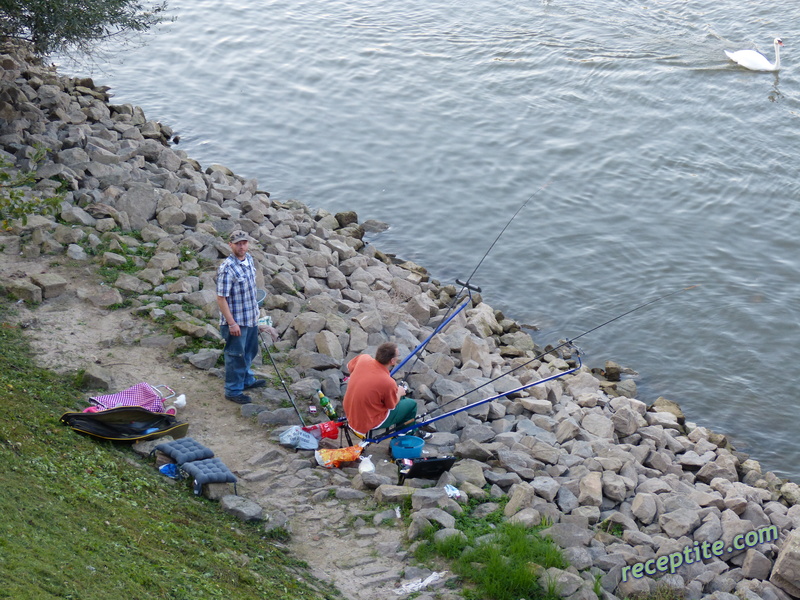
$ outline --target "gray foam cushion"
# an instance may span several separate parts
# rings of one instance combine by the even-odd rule
[[[218,458],[207,459],[185,463],[182,467],[195,481],[200,486],[209,483],[215,483],[236,482],[237,479],[224,463]]]
[[[180,465],[188,462],[197,461],[214,457],[214,452],[210,449],[197,442],[190,437],[186,437],[180,439],[157,445],[156,449],[171,458]]]

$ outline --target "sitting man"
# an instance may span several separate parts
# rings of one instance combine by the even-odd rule
[[[390,374],[391,368],[399,362],[398,346],[388,341],[378,347],[374,358],[366,354],[358,355],[347,364],[350,375],[343,403],[343,407],[351,429],[363,436],[373,429],[384,429],[392,426],[410,424],[416,417],[417,405],[415,400],[405,397],[406,389],[396,383]]]

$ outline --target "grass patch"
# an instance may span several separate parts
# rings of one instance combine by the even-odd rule
[[[434,538],[436,527],[431,528],[422,535],[424,541],[416,549],[414,555],[420,562],[427,562],[436,556],[450,561],[450,568],[466,585],[463,591],[464,597],[473,600],[555,600],[561,597],[546,580],[541,580],[538,574],[541,568],[557,567],[563,569],[568,566],[561,551],[551,540],[541,537],[538,532],[545,526],[531,529],[504,521],[502,507],[482,518],[476,518],[469,516],[476,503],[471,503],[462,515],[457,517],[456,527],[465,534],[465,538],[453,536],[437,542]]]
[[[127,446],[101,442],[79,435],[57,421],[63,412],[76,409],[76,400],[82,396],[73,377],[61,376],[36,367],[20,330],[4,321],[6,305],[0,305],[0,398],[5,414],[0,423],[0,554],[0,597],[18,600],[137,598],[180,600],[217,598],[311,600],[340,598],[309,576],[306,566],[291,557],[275,543],[285,540],[285,531],[266,532],[256,524],[248,524],[223,513],[216,503],[194,496],[187,486],[176,484],[159,474],[149,461],[138,459]]]
[[[608,533],[616,537],[621,538],[624,532],[624,528],[622,524],[618,523],[609,520],[605,520],[597,526],[598,530]]]

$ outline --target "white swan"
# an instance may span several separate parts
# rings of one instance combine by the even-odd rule
[[[774,38],[775,62],[771,63],[764,55],[759,52],[752,50],[742,50],[734,52],[724,51],[728,58],[747,69],[759,71],[778,71],[780,68],[780,52],[779,47],[784,45],[781,38]]]

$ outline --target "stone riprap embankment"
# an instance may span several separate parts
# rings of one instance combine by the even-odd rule
[[[138,314],[173,328],[162,344],[179,354],[195,340],[204,340],[206,348],[183,353],[197,369],[217,370],[221,347],[216,318],[214,267],[229,251],[223,236],[236,228],[250,233],[261,285],[270,292],[265,306],[282,336],[277,352],[297,400],[310,399],[321,388],[332,399],[339,399],[347,359],[390,339],[409,352],[440,323],[457,290],[430,280],[423,267],[391,260],[363,240],[365,228],[353,213],[332,214],[291,201],[276,202],[255,183],[217,164],[204,169],[171,143],[172,130],[147,119],[139,107],[110,104],[107,91],[90,80],[63,78],[19,51],[0,56],[0,155],[26,169],[35,146],[48,148],[46,160],[38,166],[36,190],[43,194],[67,190],[57,217],[33,217],[1,238],[5,251],[29,256],[65,254],[74,262],[99,263],[114,282],[85,300],[103,308],[126,304]],[[531,526],[553,523],[546,531],[564,550],[571,567],[547,572],[566,598],[594,598],[598,576],[604,598],[635,597],[663,584],[692,598],[800,599],[800,487],[761,470],[759,463],[732,449],[724,436],[686,422],[678,406],[662,398],[650,407],[636,398],[636,385],[609,362],[602,374],[586,369],[438,421],[427,449],[460,458],[433,488],[424,489],[418,479],[397,487],[394,466],[381,462],[376,472],[360,474],[353,468],[325,472],[328,477],[296,477],[295,493],[306,493],[310,502],[328,500],[332,482],[338,499],[371,498],[396,504],[411,495],[413,511],[406,535],[412,542],[427,525],[455,535],[453,515],[462,511],[465,497],[480,499],[482,512],[492,511],[505,496],[504,517]],[[475,296],[472,305],[430,343],[405,377],[425,412],[459,398],[449,409],[563,372],[576,363],[568,353],[543,353],[526,332]],[[722,540],[728,548],[736,536],[775,525],[779,539],[681,566],[675,573],[623,577],[624,568],[698,544]],[[40,273],[2,281],[5,293],[34,303],[59,294],[65,282]],[[241,411],[272,428],[296,422],[293,408],[277,408],[284,391],[266,389]],[[310,469],[313,457],[275,454],[275,461],[255,461],[245,480],[265,477],[264,471],[300,473]],[[457,502],[444,491],[445,483],[463,492]],[[486,382],[522,364],[512,375]]]

